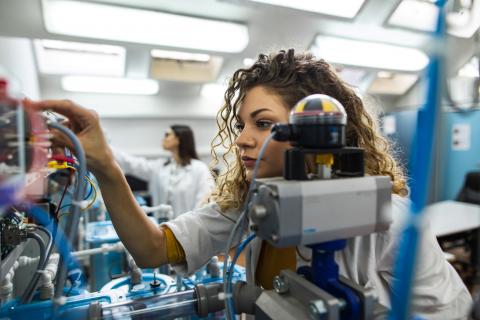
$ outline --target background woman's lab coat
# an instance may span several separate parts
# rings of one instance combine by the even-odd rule
[[[133,156],[116,148],[112,147],[113,152],[116,160],[125,174],[131,175],[147,181],[149,186],[149,191],[152,197],[152,203],[155,207],[160,204],[166,204],[171,205],[173,209],[174,217],[202,206],[213,189],[214,185],[214,180],[207,165],[200,160],[192,159],[189,165],[184,166],[178,165],[175,161],[171,160],[169,164],[165,165],[165,159],[150,160],[140,157]]]

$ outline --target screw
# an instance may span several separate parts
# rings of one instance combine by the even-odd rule
[[[289,287],[287,279],[283,276],[275,276],[273,280],[273,286],[275,290],[278,294],[283,294],[289,291]]]
[[[267,211],[265,207],[261,205],[255,205],[253,208],[253,212],[252,212],[254,216],[252,217],[259,220],[265,218],[267,215]]]
[[[274,199],[279,199],[279,195],[277,191],[271,189],[269,190],[270,192],[270,196]]]
[[[322,300],[315,300],[311,302],[310,301],[309,306],[310,318],[313,320],[326,320],[328,316],[328,312],[327,308],[325,304]]]
[[[150,283],[151,288],[155,289],[154,290],[159,287],[160,287],[161,283],[160,281],[156,279],[156,274],[157,273],[153,272],[153,279]]]

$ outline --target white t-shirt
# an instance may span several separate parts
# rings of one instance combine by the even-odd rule
[[[113,154],[116,160],[125,174],[129,174],[139,178],[145,180],[149,183],[149,191],[152,197],[152,204],[155,206],[162,204],[167,204],[172,206],[174,216],[196,209],[202,206],[214,188],[214,180],[206,164],[199,160],[191,159],[190,164],[183,166],[179,165],[173,160],[165,165],[165,159],[150,160],[140,157],[133,156],[116,148],[112,147]]]
[[[424,226],[419,244],[416,271],[416,278],[413,285],[412,312],[427,319],[466,319],[472,303],[471,296],[455,270],[446,260],[436,239],[427,226]],[[393,277],[393,268],[398,246],[398,237],[408,212],[409,200],[395,195],[392,199],[392,208],[393,222],[389,230],[380,233],[357,237],[348,240],[346,249],[338,253],[335,257],[340,269],[340,274],[350,279],[364,287],[374,288],[379,298],[379,302],[385,306],[390,307],[390,294]],[[165,224],[170,228],[185,251],[186,263],[174,266],[179,273],[192,273],[206,263],[211,257],[224,251],[226,243],[238,213],[234,212],[222,213],[217,204],[212,203],[202,208],[184,214]],[[254,239],[246,260],[251,262],[247,267],[247,280],[253,281],[261,246],[261,239]],[[297,266],[307,264],[297,255]],[[306,248],[301,248],[302,256],[306,256],[310,251]]]

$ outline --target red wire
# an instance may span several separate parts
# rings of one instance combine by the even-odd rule
[[[74,164],[75,162],[74,158],[65,156],[60,154],[55,154],[51,156],[51,159],[62,162],[66,162],[70,164]]]

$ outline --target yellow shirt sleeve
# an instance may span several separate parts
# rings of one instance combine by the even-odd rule
[[[273,278],[281,273],[279,272],[284,269],[296,270],[296,247],[284,248],[277,248],[273,246],[266,241],[262,241],[262,246],[256,270],[256,284],[268,290],[273,289]]]
[[[179,263],[184,262],[186,261],[185,254],[183,248],[176,238],[172,231],[166,226],[162,226],[162,230],[164,231],[166,243],[168,264],[175,264]]]
[[[264,288],[268,290],[273,289],[273,278],[279,274],[281,270],[285,269],[296,270],[296,251],[295,247],[287,248],[278,248],[274,247],[267,242],[263,241],[256,273],[256,283]],[[166,226],[162,226],[162,230],[164,231],[166,242],[168,263],[173,264],[186,262],[185,253],[181,245],[175,237],[172,231]]]

